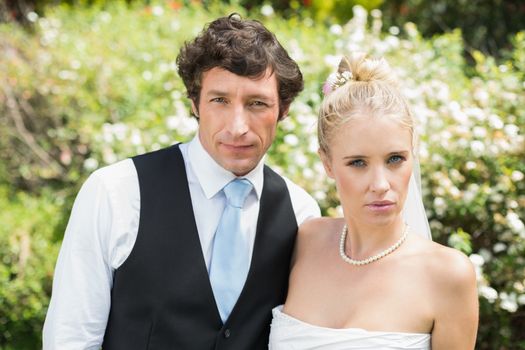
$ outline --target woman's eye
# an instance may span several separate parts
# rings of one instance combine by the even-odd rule
[[[405,159],[405,157],[398,155],[393,155],[388,159],[388,163],[391,164],[397,164],[403,162]]]
[[[364,160],[360,159],[356,159],[349,162],[348,165],[354,167],[364,167],[366,164]]]

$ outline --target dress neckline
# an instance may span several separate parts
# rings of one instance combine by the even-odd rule
[[[426,336],[430,337],[429,333],[398,332],[394,331],[373,331],[367,330],[363,328],[354,327],[346,328],[335,328],[320,326],[308,323],[283,312],[282,310],[284,305],[279,305],[272,310],[274,318],[280,318],[285,321],[296,323],[310,328],[333,332],[335,333],[340,332],[352,332],[364,334],[375,334],[379,335],[390,334],[418,336]]]

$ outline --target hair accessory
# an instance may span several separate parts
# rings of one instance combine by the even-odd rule
[[[322,88],[324,95],[328,95],[337,89],[345,84],[353,78],[353,75],[351,71],[345,71],[341,73],[339,72],[338,72],[330,74],[327,79]]]

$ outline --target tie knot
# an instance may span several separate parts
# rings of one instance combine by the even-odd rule
[[[247,196],[251,190],[253,186],[248,180],[244,179],[235,179],[229,183],[223,188],[228,204],[234,207],[241,208],[243,207],[245,201]]]

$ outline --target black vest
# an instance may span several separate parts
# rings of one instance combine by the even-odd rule
[[[115,271],[111,299],[111,308],[102,349],[144,350],[177,349],[219,349],[240,350],[267,349],[272,308],[284,302],[287,290],[290,260],[297,230],[297,225],[287,187],[283,179],[268,167],[264,167],[264,181],[252,260],[245,286],[228,320],[223,324],[220,318],[213,294],[197,231],[183,158],[177,145],[133,158],[138,175],[141,201],[140,220],[137,239],[128,259]]]

